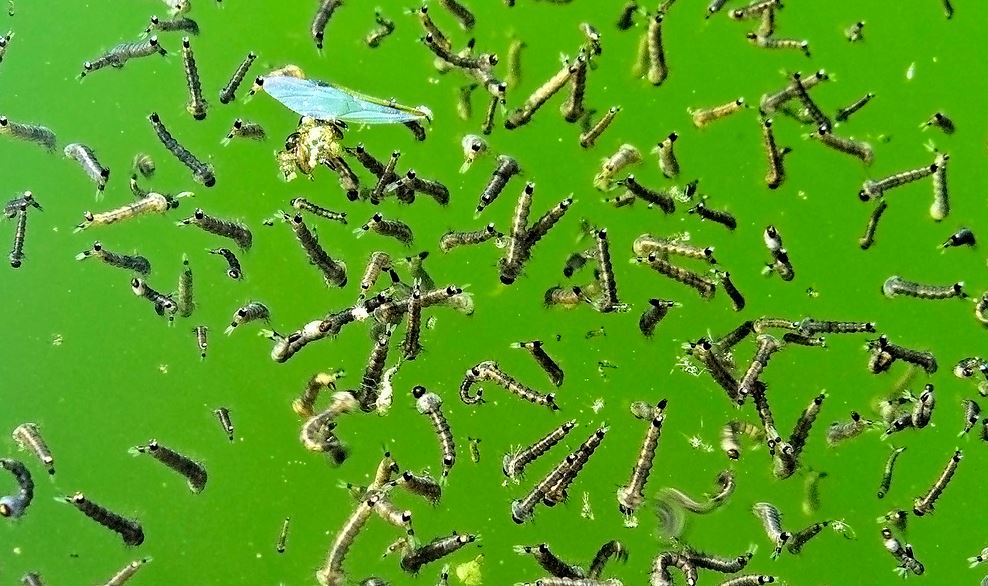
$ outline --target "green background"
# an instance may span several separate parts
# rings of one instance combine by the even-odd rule
[[[646,426],[627,411],[630,401],[669,398],[668,414],[648,492],[672,485],[696,496],[713,489],[716,471],[733,466],[739,489],[722,511],[690,519],[687,540],[705,551],[733,556],[758,543],[750,571],[780,576],[789,584],[883,584],[897,581],[874,519],[893,507],[911,508],[959,444],[966,456],[934,515],[910,521],[908,536],[932,583],[976,583],[982,575],[964,562],[987,544],[980,523],[985,457],[978,437],[958,439],[962,399],[977,395],[973,383],[953,378],[950,366],[984,347],[970,302],[885,299],[878,290],[889,274],[937,284],[962,280],[974,296],[987,286],[981,250],[937,248],[959,226],[984,227],[985,66],[976,47],[987,9],[959,0],[955,19],[946,21],[939,2],[793,2],[777,15],[778,35],[809,39],[813,56],[754,48],[743,37],[750,24],[704,17],[704,2],[683,0],[672,7],[663,26],[670,79],[658,89],[630,75],[641,27],[620,33],[614,25],[622,2],[579,0],[568,5],[520,0],[512,10],[493,0],[475,1],[477,47],[504,54],[512,36],[525,40],[521,86],[508,93],[512,108],[558,68],[560,53],[574,55],[583,39],[577,25],[588,20],[602,31],[604,51],[589,79],[587,103],[599,111],[620,104],[622,112],[592,151],[577,146],[578,127],[560,120],[557,97],[519,131],[494,130],[490,151],[512,154],[537,186],[533,215],[573,192],[574,208],[537,248],[520,281],[509,289],[497,283],[494,246],[438,253],[438,237],[449,229],[474,229],[491,220],[506,230],[520,179],[477,221],[471,215],[492,168],[493,156],[459,176],[461,136],[478,131],[485,100],[478,90],[471,122],[457,119],[454,99],[463,76],[436,73],[405,2],[382,5],[398,30],[375,51],[361,41],[373,25],[374,3],[350,1],[330,21],[324,55],[317,54],[308,33],[315,2],[196,1],[192,14],[204,32],[193,41],[210,110],[203,123],[188,116],[178,34],[160,35],[172,58],[150,57],[76,81],[82,62],[139,33],[166,6],[152,0],[37,3],[18,0],[15,17],[0,16],[16,34],[0,67],[0,112],[13,120],[46,124],[58,133],[59,151],[53,156],[31,144],[0,138],[3,194],[32,190],[46,211],[30,214],[24,267],[2,276],[5,339],[0,430],[36,421],[56,456],[58,474],[51,479],[24,453],[37,481],[36,501],[22,520],[0,522],[0,582],[12,584],[27,570],[39,570],[50,584],[99,584],[132,558],[154,556],[135,584],[308,584],[353,505],[337,481],[364,482],[387,445],[404,468],[439,470],[437,439],[407,393],[417,383],[442,394],[460,454],[439,507],[396,493],[395,501],[414,510],[416,532],[423,540],[455,530],[483,535],[448,561],[460,564],[483,552],[485,584],[531,581],[544,574],[532,560],[512,553],[512,545],[545,542],[566,559],[585,564],[603,541],[623,540],[631,557],[605,574],[642,584],[659,549],[650,508],[642,508],[638,528],[624,529],[613,493],[627,480]],[[938,405],[931,428],[899,434],[892,443],[907,446],[886,501],[874,497],[889,448],[876,432],[830,450],[819,432],[854,409],[866,413],[906,370],[899,363],[886,376],[869,375],[861,336],[831,336],[827,350],[795,347],[776,355],[765,374],[780,431],[787,432],[804,406],[823,388],[830,394],[802,458],[803,467],[826,471],[819,514],[803,514],[803,474],[777,482],[763,447],[733,465],[716,449],[720,426],[731,417],[756,421],[752,407],[736,412],[708,376],[693,378],[675,366],[684,342],[762,315],[875,321],[895,342],[936,352]],[[338,428],[353,456],[338,470],[301,448],[290,401],[316,371],[344,367],[355,385],[372,344],[363,325],[348,326],[337,339],[315,343],[286,364],[274,364],[255,324],[221,336],[235,308],[253,298],[270,305],[273,328],[284,332],[354,301],[364,259],[377,248],[399,255],[430,249],[427,266],[438,283],[469,284],[478,308],[471,317],[438,307],[420,359],[401,367],[391,415],[348,416]],[[223,107],[215,96],[249,49],[261,55],[250,76],[292,62],[314,77],[434,110],[435,120],[423,144],[402,127],[354,128],[345,139],[381,157],[398,147],[406,165],[448,184],[453,202],[445,209],[426,197],[408,207],[389,199],[379,210],[414,227],[412,250],[371,234],[357,241],[350,232],[373,213],[369,204],[346,202],[332,174],[318,169],[312,181],[281,182],[272,155],[298,118],[267,96]],[[873,168],[801,138],[809,129],[781,116],[775,121],[779,143],[791,146],[786,183],[774,193],[763,186],[765,159],[754,108],[696,131],[686,110],[745,97],[749,103],[786,84],[785,72],[825,67],[835,79],[812,93],[830,113],[872,90],[876,99],[837,131],[870,141],[877,151]],[[590,185],[602,159],[626,141],[646,151],[675,129],[683,182],[697,177],[712,207],[729,209],[739,220],[735,233],[679,211],[671,217],[642,206],[613,210]],[[520,527],[511,523],[507,506],[565,454],[563,446],[533,465],[522,485],[502,487],[501,456],[511,445],[530,442],[569,417],[581,422],[564,447],[572,450],[601,421],[612,429],[561,507],[537,510],[535,521]],[[620,296],[633,311],[612,315],[542,308],[542,293],[561,281],[562,261],[577,245],[580,217],[609,228]],[[712,246],[748,299],[748,308],[735,315],[722,291],[711,302],[647,269],[626,264],[632,240],[642,233],[690,234],[693,242]],[[491,358],[523,382],[547,391],[548,383],[533,361],[510,342],[540,338],[567,372],[554,414],[489,388],[487,405],[463,406],[455,393],[465,368]],[[929,181],[895,191],[872,250],[857,248],[870,208],[855,198],[862,181],[931,162],[928,140],[951,154],[952,215],[939,225],[929,219]],[[169,291],[187,252],[195,272],[198,310],[171,327],[130,291],[126,272],[72,258],[98,237],[110,251],[138,251],[153,261],[152,286]],[[347,261],[352,279],[345,290],[326,290],[286,226],[260,223],[298,194],[351,215],[350,227],[313,221],[327,250]],[[72,234],[84,211],[108,209],[131,200],[127,182],[131,158],[141,150],[155,157],[159,173],[146,185],[168,192],[192,189],[197,196],[166,216]],[[749,507],[762,499],[776,504],[796,530],[820,518],[844,518],[858,533],[854,542],[827,531],[797,556],[768,559],[769,543]],[[220,217],[240,218],[254,230],[254,248],[242,257],[246,280],[228,280],[222,260],[203,251],[221,244],[209,234],[172,225],[198,206]],[[360,536],[345,565],[354,581],[375,573],[401,585],[414,581],[380,553],[398,534],[375,517]],[[135,550],[52,497],[77,491],[143,522],[148,540]],[[192,495],[178,476],[127,449],[152,437],[206,463],[211,480],[202,495]],[[158,144],[145,116],[155,110],[178,140],[216,166],[217,187],[206,191]],[[59,150],[75,140],[91,145],[112,173],[103,203],[93,203],[94,185]],[[791,284],[759,274],[768,257],[760,233],[769,222],[780,229],[798,274]],[[648,341],[637,332],[637,319],[650,296],[681,301]],[[218,144],[238,115],[264,124],[269,141]],[[953,137],[918,127],[940,108],[956,121]],[[219,404],[231,408],[238,440],[229,444],[211,413]],[[458,47],[469,38],[437,4],[431,13]],[[200,363],[191,329],[201,323],[211,326],[209,358]],[[651,155],[633,173],[648,186],[666,185]],[[284,516],[293,517],[287,551],[279,556],[273,547]],[[864,43],[849,44],[842,31],[858,19],[867,21]],[[466,436],[483,438],[479,465],[468,459]],[[596,519],[580,517],[581,493],[589,493]],[[694,434],[716,447],[710,454],[689,447]],[[441,565],[427,566],[417,582],[431,584]],[[754,347],[749,341],[736,352],[742,369]],[[608,335],[586,340],[585,332],[602,326]],[[2,455],[16,457],[16,446],[7,438]],[[599,359],[619,366],[598,375]]]

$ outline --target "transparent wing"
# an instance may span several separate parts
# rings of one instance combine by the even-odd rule
[[[318,81],[283,77],[270,77],[264,79],[263,89],[270,95],[297,114],[323,120],[335,120],[358,124],[393,124],[429,118],[424,111],[386,102]]]

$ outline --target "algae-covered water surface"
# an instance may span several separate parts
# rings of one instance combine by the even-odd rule
[[[48,3],[12,0],[0,19],[5,41],[0,66],[0,193],[9,204],[0,231],[11,247],[10,268],[3,271],[4,345],[0,504],[0,582],[14,584],[33,571],[47,584],[103,584],[133,561],[133,584],[434,584],[447,564],[450,584],[670,584],[698,583],[889,584],[904,575],[937,584],[980,584],[985,433],[977,403],[984,400],[984,261],[985,65],[976,44],[988,11],[976,2],[908,2],[728,2],[713,14],[698,0],[627,3],[617,0],[469,2],[474,22],[438,0],[423,8],[398,2],[193,1],[178,32],[172,2],[145,0]],[[135,204],[132,173],[147,213],[118,221],[104,212]],[[231,101],[220,93],[250,52],[257,54]],[[558,428],[546,453],[530,461],[525,450]],[[321,51],[312,35],[317,10],[327,16]],[[706,555],[735,561],[739,573],[719,573]],[[187,34],[199,78],[191,82],[182,41]],[[613,120],[593,141],[584,135],[614,108]],[[386,452],[396,486],[375,478]],[[442,494],[409,491],[424,474]],[[133,170],[139,152],[153,161],[154,173]],[[278,80],[249,97],[256,75]],[[373,284],[364,270],[373,257],[380,274]],[[157,14],[156,45],[143,33]],[[53,461],[35,454],[39,435]],[[447,537],[448,556],[429,544]]]

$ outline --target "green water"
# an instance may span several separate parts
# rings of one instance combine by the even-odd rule
[[[350,1],[331,21],[324,56],[317,55],[307,31],[315,2],[197,1],[192,14],[204,32],[193,40],[210,109],[203,123],[189,117],[177,35],[160,35],[172,58],[151,57],[75,81],[83,61],[140,32],[164,4],[152,0],[39,3],[17,0],[15,17],[0,17],[16,34],[0,67],[0,111],[12,120],[45,124],[58,133],[59,155],[7,138],[0,140],[3,194],[32,190],[46,211],[30,214],[24,267],[6,272],[0,290],[6,331],[0,430],[37,421],[55,454],[58,473],[52,480],[8,439],[1,454],[26,459],[37,482],[36,500],[22,520],[0,524],[0,582],[13,585],[26,570],[39,570],[49,584],[100,584],[131,559],[153,556],[134,584],[312,584],[334,535],[354,506],[338,481],[365,482],[386,445],[405,469],[439,471],[439,448],[427,420],[416,412],[407,390],[419,383],[443,395],[460,456],[438,508],[401,493],[394,500],[414,512],[416,533],[424,540],[456,530],[483,536],[448,560],[454,566],[484,553],[484,583],[503,586],[543,576],[533,560],[512,553],[513,545],[546,542],[562,557],[584,565],[607,539],[621,539],[631,558],[604,573],[630,584],[646,584],[650,562],[661,549],[648,505],[639,511],[639,527],[625,528],[613,494],[626,482],[646,426],[627,411],[631,400],[670,401],[649,491],[672,485],[694,495],[713,490],[717,471],[734,468],[738,487],[726,508],[690,519],[686,539],[701,550],[732,556],[758,544],[749,571],[778,576],[790,584],[882,584],[898,582],[874,518],[923,494],[957,445],[966,451],[958,473],[932,516],[911,519],[907,537],[934,584],[978,583],[984,572],[967,569],[965,560],[986,545],[978,514],[984,457],[980,440],[955,437],[962,426],[961,399],[976,397],[976,387],[949,372],[956,360],[980,352],[983,333],[968,302],[883,298],[879,286],[891,274],[935,284],[963,280],[973,296],[988,286],[980,249],[937,249],[958,226],[982,230],[986,118],[980,99],[986,74],[976,43],[987,9],[961,0],[954,20],[945,21],[939,2],[791,2],[778,16],[778,35],[809,39],[813,56],[754,48],[743,38],[749,24],[703,16],[704,3],[683,0],[671,8],[664,27],[669,80],[657,89],[630,75],[641,27],[621,33],[614,26],[622,2],[579,0],[568,6],[522,0],[512,10],[493,0],[475,1],[477,47],[504,54],[512,36],[525,40],[521,86],[508,94],[511,107],[557,70],[560,53],[574,54],[582,38],[577,25],[589,19],[602,31],[604,51],[590,75],[587,102],[600,111],[617,104],[624,110],[592,151],[577,146],[578,128],[559,119],[557,97],[526,127],[489,136],[490,151],[512,154],[538,186],[533,215],[572,193],[574,208],[536,249],[523,277],[512,288],[498,285],[493,245],[439,254],[437,240],[448,229],[474,229],[491,220],[505,231],[522,181],[515,179],[479,221],[471,215],[492,168],[492,156],[460,176],[460,137],[479,128],[484,99],[478,90],[471,122],[457,119],[454,98],[463,77],[437,74],[405,3],[380,3],[399,28],[375,51],[361,41],[373,25],[374,3]],[[822,439],[824,427],[856,410],[866,413],[906,370],[871,376],[861,336],[830,336],[827,349],[792,347],[777,355],[765,373],[778,426],[784,433],[821,388],[830,393],[802,459],[803,471],[785,481],[775,480],[764,447],[732,463],[716,448],[721,425],[731,417],[757,421],[751,406],[737,413],[708,376],[689,376],[676,366],[682,343],[763,315],[875,321],[895,342],[936,352],[941,368],[934,376],[939,402],[931,428],[901,432],[892,442],[906,447],[888,498],[874,498],[889,448],[876,431],[831,450]],[[269,304],[274,329],[287,332],[354,301],[362,264],[378,248],[399,255],[432,250],[426,265],[438,283],[469,284],[478,309],[469,318],[444,307],[426,311],[438,321],[424,336],[425,352],[396,376],[396,400],[389,416],[347,416],[337,429],[353,454],[339,469],[301,447],[291,401],[314,371],[344,367],[355,386],[371,346],[364,325],[349,326],[337,339],[316,342],[285,364],[275,364],[253,323],[225,338],[221,333],[236,307],[253,298]],[[400,148],[401,164],[448,184],[453,202],[443,209],[426,197],[408,207],[389,199],[379,209],[412,225],[416,242],[411,250],[371,234],[357,241],[350,232],[373,213],[369,204],[347,202],[330,172],[284,184],[271,156],[298,119],[267,96],[222,107],[215,95],[249,49],[261,55],[251,75],[292,62],[314,77],[432,109],[436,118],[423,144],[400,126],[352,130],[345,139],[380,156]],[[760,95],[786,85],[785,71],[824,68],[837,80],[814,90],[815,99],[830,113],[872,90],[878,97],[837,132],[872,142],[877,156],[872,168],[800,138],[808,129],[780,116],[775,124],[779,143],[792,146],[785,185],[773,192],[764,187],[764,155],[754,109],[696,131],[685,110]],[[712,207],[729,209],[739,220],[734,233],[686,214],[607,206],[590,184],[601,160],[626,141],[645,151],[674,129],[684,181],[698,177]],[[561,262],[577,245],[580,217],[609,228],[620,296],[633,310],[619,314],[543,309],[542,292],[562,281]],[[722,291],[710,302],[647,269],[627,264],[631,242],[641,233],[690,234],[692,242],[712,246],[749,301],[743,313],[734,313]],[[567,371],[556,414],[488,388],[485,406],[462,405],[455,393],[466,367],[488,358],[541,391],[550,386],[531,358],[509,343],[540,338]],[[141,252],[153,262],[152,286],[169,291],[187,252],[195,272],[198,311],[171,327],[131,292],[126,272],[72,258],[98,238],[111,250]],[[929,139],[951,154],[952,216],[938,225],[929,219],[929,180],[894,191],[872,250],[856,245],[871,209],[855,197],[863,180],[930,163]],[[350,227],[316,222],[323,245],[348,263],[351,279],[345,290],[327,290],[285,226],[260,222],[299,194],[350,215]],[[139,150],[154,156],[159,172],[147,186],[166,192],[194,189],[196,197],[168,215],[72,234],[84,211],[108,209],[129,201],[128,164]],[[611,431],[560,507],[538,509],[533,522],[516,527],[507,507],[599,424],[607,422]],[[769,560],[770,544],[749,508],[762,500],[777,504],[794,530],[819,519],[844,518],[858,533],[853,542],[827,530],[798,555]],[[198,205],[216,216],[242,219],[255,232],[242,283],[226,278],[223,261],[203,251],[221,243],[204,232],[172,225]],[[434,582],[440,563],[413,579],[380,554],[399,534],[374,517],[345,563],[353,583],[374,574],[398,584]],[[581,422],[562,447],[531,466],[523,484],[502,487],[501,457],[511,445],[531,442],[569,417]],[[143,523],[148,540],[135,550],[53,497],[78,491]],[[203,462],[210,472],[207,490],[193,496],[179,476],[127,449],[153,437]],[[206,191],[158,144],[145,116],[156,110],[176,137],[215,166],[218,186]],[[93,184],[59,150],[75,140],[91,145],[112,172],[104,202],[93,203]],[[759,274],[768,256],[760,237],[767,223],[780,228],[798,274],[790,284]],[[680,301],[649,341],[640,336],[636,322],[650,296]],[[237,116],[263,123],[268,142],[218,144]],[[825,470],[819,513],[802,513],[804,471]],[[939,109],[957,121],[956,135],[920,130],[919,125]],[[211,411],[222,404],[233,412],[237,441],[228,443]],[[632,171],[648,186],[666,186],[651,156]],[[190,330],[199,323],[211,327],[209,357],[201,362]],[[468,38],[437,5],[433,16],[458,47]],[[867,20],[864,43],[848,44],[841,31],[857,20]],[[293,518],[287,551],[279,556],[274,546],[284,517]],[[468,458],[466,436],[483,438],[479,465]],[[748,341],[736,351],[742,369],[755,346]],[[593,521],[579,515],[584,492],[593,506]],[[715,448],[710,453],[689,447],[694,434]],[[618,366],[599,374],[601,359]],[[607,336],[584,337],[601,326]]]

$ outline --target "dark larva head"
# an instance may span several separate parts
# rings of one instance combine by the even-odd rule
[[[197,220],[203,220],[205,216],[205,215],[204,211],[200,208],[196,208],[194,212],[194,218]]]
[[[242,274],[239,270],[230,268],[232,269],[228,269],[227,273],[229,277],[235,280],[239,280],[241,278]]]
[[[158,124],[156,123],[160,123],[160,119],[159,115],[155,112],[152,112],[149,116],[149,120],[153,123]]]
[[[425,387],[421,386],[421,385],[414,386],[411,392],[413,397],[413,398],[417,399],[422,397],[427,391],[426,391]]]

